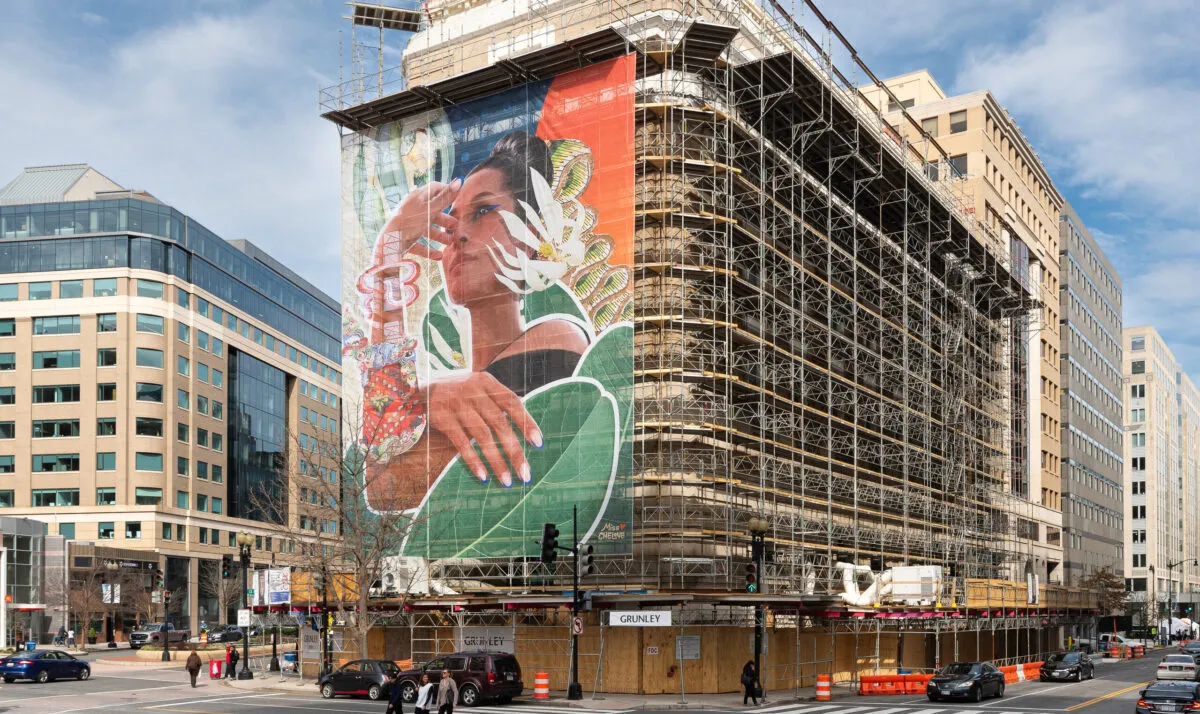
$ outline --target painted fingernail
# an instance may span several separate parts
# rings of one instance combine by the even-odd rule
[[[530,466],[526,463],[522,463],[519,469],[519,474],[521,481],[527,484],[531,482],[531,471]]]
[[[477,468],[474,473],[479,480],[486,483],[488,479],[488,475],[486,469],[481,468]]]
[[[543,437],[541,431],[534,429],[530,435],[531,440],[535,447],[539,449],[543,447]]]
[[[511,488],[513,484],[512,480],[511,475],[508,471],[503,471],[499,476],[501,483],[507,488]]]

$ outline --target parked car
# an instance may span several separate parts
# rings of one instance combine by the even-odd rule
[[[1074,650],[1074,652],[1059,652],[1048,656],[1039,671],[1040,682],[1073,679],[1077,681],[1094,678],[1094,665],[1086,654]]]
[[[937,701],[943,698],[963,697],[977,703],[987,696],[1003,697],[1005,687],[1004,674],[990,662],[976,663],[950,663],[928,681],[927,696],[930,701]]]
[[[242,629],[234,625],[226,625],[210,629],[208,633],[208,643],[222,643],[237,642],[241,640],[243,636]]]
[[[65,652],[53,650],[43,650],[31,652],[19,652],[0,659],[0,673],[7,684],[19,679],[29,679],[41,683],[56,679],[72,679],[85,680],[90,677],[90,664]]]
[[[130,647],[135,650],[149,644],[161,645],[163,641],[162,624],[152,624],[147,627],[140,628],[132,633],[129,638]],[[167,628],[167,639],[172,644],[179,644],[186,643],[190,638],[190,631],[177,629],[173,625],[168,623]]]
[[[328,699],[338,695],[365,696],[373,701],[387,697],[400,672],[399,668],[394,662],[387,660],[355,660],[348,663],[330,673],[321,676],[317,681],[318,686],[323,697]]]
[[[1200,708],[1200,685],[1190,682],[1161,681],[1150,684],[1146,689],[1139,691],[1139,698],[1136,703],[1135,710],[1136,714],[1156,714],[1160,712],[1171,712],[1190,711]]]
[[[1157,668],[1156,675],[1156,680],[1183,680],[1196,681],[1200,673],[1195,658],[1189,654],[1168,654],[1162,658]]]
[[[502,704],[508,703],[523,691],[523,682],[519,662],[513,654],[500,652],[476,651],[472,652],[460,652],[434,658],[421,667],[401,672],[398,678],[398,686],[402,687],[403,702],[414,703],[422,674],[428,674],[431,682],[436,683],[440,681],[443,671],[448,669],[459,686],[459,701],[466,706],[475,706],[484,701],[495,701]]]
[[[1200,656],[1200,640],[1191,640],[1180,645],[1179,649],[1180,653],[1187,654],[1194,656]]]

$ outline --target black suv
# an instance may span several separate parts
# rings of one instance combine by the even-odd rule
[[[356,660],[347,663],[333,672],[320,676],[317,681],[322,696],[327,699],[332,698],[337,695],[365,696],[372,700],[378,700],[388,696],[399,672],[399,668],[394,662],[386,660]]]
[[[449,670],[458,685],[460,702],[466,706],[475,706],[486,700],[494,700],[504,705],[523,692],[523,685],[519,663],[511,653],[477,651],[473,652],[461,652],[435,657],[420,668],[400,672],[393,685],[402,687],[402,698],[405,703],[414,703],[422,674],[428,674],[431,683],[439,683],[443,670]]]

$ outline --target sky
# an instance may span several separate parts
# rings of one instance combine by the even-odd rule
[[[228,239],[249,238],[328,293],[338,295],[340,222],[337,129],[318,115],[318,88],[339,81],[339,44],[348,49],[351,30],[340,0],[2,0],[0,15],[0,186],[29,165],[85,162],[127,188],[145,189]],[[816,0],[878,77],[888,77],[926,67],[950,94],[990,89],[1036,147],[1054,182],[1104,248],[1123,280],[1126,325],[1154,324],[1193,378],[1200,378],[1200,132],[1193,126],[1200,110],[1200,17],[1189,0],[1052,0]],[[799,10],[797,16],[819,39],[829,40],[810,12]],[[385,62],[398,64],[398,35]],[[844,67],[851,80],[867,78]]]

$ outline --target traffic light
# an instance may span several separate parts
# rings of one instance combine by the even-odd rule
[[[559,530],[554,523],[545,523],[543,527],[543,536],[541,542],[541,554],[540,558],[541,562],[548,564],[552,564],[557,561],[558,553],[557,554]]]
[[[758,578],[757,567],[752,563],[747,565],[745,570],[746,578],[746,591],[750,593],[754,593],[758,592]]]
[[[162,569],[157,569],[155,572],[154,589],[162,589],[164,586],[164,573]]]
[[[594,572],[593,553],[594,549],[592,545],[588,544],[580,547],[579,565],[579,576],[583,577]]]
[[[232,571],[233,563],[232,555],[226,554],[222,555],[221,570],[221,575],[222,579],[229,579],[233,577]]]
[[[165,589],[163,592],[163,598],[164,606],[169,605],[171,598],[171,593]]]

